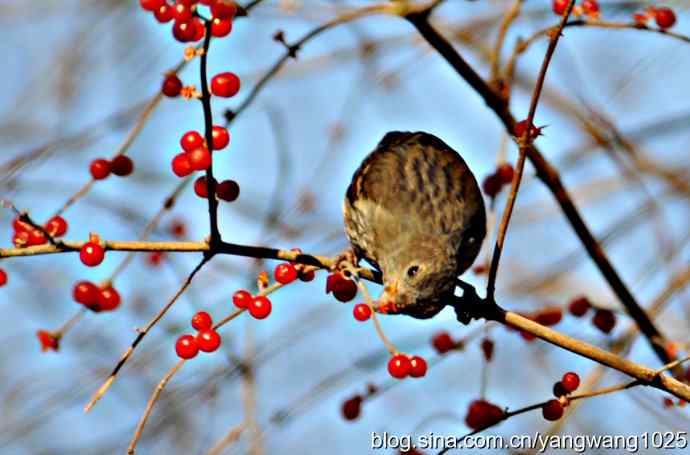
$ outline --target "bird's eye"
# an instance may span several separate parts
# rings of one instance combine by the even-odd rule
[[[417,274],[419,270],[419,266],[415,265],[410,267],[409,267],[407,271],[407,276],[411,278],[417,275]]]

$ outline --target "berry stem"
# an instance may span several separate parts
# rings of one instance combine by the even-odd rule
[[[204,23],[206,30],[200,62],[200,76],[202,95],[201,100],[203,108],[205,125],[205,137],[207,146],[210,152],[212,150],[213,138],[212,134],[213,124],[213,119],[211,107],[211,97],[208,86],[207,71],[207,59],[212,36],[211,29],[211,21],[204,19]],[[217,215],[218,202],[216,198],[216,182],[213,173],[213,166],[212,161],[206,171],[206,178],[208,190],[207,196],[210,226],[210,244],[215,246],[221,242],[221,236],[218,228]],[[208,254],[212,255],[216,252],[212,248]]]

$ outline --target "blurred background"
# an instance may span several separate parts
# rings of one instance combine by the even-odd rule
[[[371,433],[461,435],[468,432],[464,419],[470,402],[481,397],[511,410],[551,398],[552,384],[570,369],[595,388],[622,382],[625,378],[568,352],[490,324],[459,325],[451,308],[428,322],[400,316],[381,317],[384,332],[404,351],[424,356],[432,366],[424,379],[395,381],[386,374],[387,353],[371,325],[353,320],[351,306],[326,295],[324,271],[313,282],[292,284],[273,295],[274,312],[263,322],[244,315],[222,328],[222,350],[190,360],[163,391],[139,444],[140,453],[207,453],[226,433],[244,422],[250,424],[223,453],[370,453]],[[437,135],[461,153],[481,182],[503,161],[514,163],[518,148],[478,95],[400,18],[376,15],[335,27],[307,42],[230,124],[231,145],[214,156],[216,177],[236,179],[242,190],[237,202],[220,204],[220,229],[225,241],[282,248],[299,247],[311,254],[335,255],[346,246],[340,206],[354,169],[388,130],[423,130]],[[536,143],[560,172],[588,223],[639,302],[648,308],[660,294],[665,299],[655,321],[683,353],[687,349],[690,314],[686,282],[668,285],[689,267],[690,153],[689,42],[638,29],[566,28],[551,65],[535,123],[548,126]],[[175,306],[147,336],[103,399],[86,415],[82,409],[144,324],[170,299],[202,255],[195,253],[164,254],[160,261],[139,253],[114,282],[124,301],[116,312],[84,315],[62,338],[59,352],[41,352],[36,330],[57,330],[80,310],[70,294],[76,280],[107,280],[127,254],[110,251],[101,267],[86,268],[74,253],[1,260],[10,281],[0,292],[3,329],[0,333],[0,454],[123,453],[155,385],[177,360],[173,345],[197,310],[207,310],[217,320],[232,312],[231,296],[239,287],[253,291],[258,270],[272,271],[276,262],[221,256],[205,267]],[[0,18],[5,38],[0,117],[0,196],[43,223],[89,180],[90,160],[113,155],[134,127],[141,112],[159,90],[163,75],[182,60],[184,46],[135,1],[62,0],[33,3],[7,0],[0,3]],[[620,349],[638,364],[661,366],[645,339],[626,336],[632,323],[581,246],[554,201],[528,164],[507,241],[498,280],[497,301],[508,309],[528,313],[548,307],[561,307],[582,294],[617,315],[617,325],[609,335],[597,330],[589,319],[565,315],[556,329],[607,349]],[[169,169],[184,131],[204,128],[200,102],[163,98],[127,151],[136,164],[132,177],[101,180],[65,212],[71,240],[86,240],[90,231],[112,240],[135,240],[181,182]],[[237,109],[286,49],[271,37],[281,29],[288,44],[344,12],[374,3],[365,1],[264,0],[236,22],[230,37],[212,41],[208,74],[231,70],[240,76],[243,86],[236,98],[212,100],[217,124],[225,111]],[[512,418],[487,432],[505,435],[553,431],[571,434],[633,434],[688,430],[688,407],[664,407],[660,391],[639,388],[583,401],[555,427],[537,411]],[[436,10],[432,22],[486,78],[500,23],[513,1],[446,1]],[[150,235],[154,241],[178,239],[171,227],[184,225],[183,239],[202,240],[208,233],[207,204],[187,185]],[[524,119],[547,42],[542,36],[516,62],[510,109]],[[557,22],[549,1],[527,1],[506,36],[501,63],[508,62],[518,40]],[[628,23],[648,2],[602,1],[602,20]],[[355,421],[343,419],[342,404],[356,394],[365,395],[372,384],[379,390],[365,401]],[[429,340],[444,330],[465,348],[439,357]],[[13,211],[0,210],[2,247],[11,247]],[[675,33],[690,34],[684,2],[677,2]],[[184,83],[198,85],[198,60],[193,60],[179,74]],[[487,363],[479,346],[485,337],[495,342],[495,358]],[[484,291],[487,275],[469,271],[462,277]],[[477,264],[489,256],[496,229],[493,225]],[[502,213],[506,190],[497,197],[490,221]]]

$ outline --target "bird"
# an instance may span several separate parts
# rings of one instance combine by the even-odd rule
[[[381,273],[384,288],[377,304],[377,310],[387,306],[394,309],[389,313],[402,314],[419,319],[428,319],[439,313],[454,294],[456,278],[471,266],[479,252],[486,233],[486,215],[483,198],[476,178],[459,153],[439,138],[429,133],[392,131],[386,134],[356,170],[347,189],[343,206],[344,224],[354,262],[364,259]]]

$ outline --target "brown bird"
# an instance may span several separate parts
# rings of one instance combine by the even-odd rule
[[[346,231],[356,259],[363,258],[382,272],[384,291],[379,300],[379,306],[392,303],[397,312],[417,318],[430,318],[437,314],[445,305],[453,294],[456,277],[470,267],[478,254],[486,232],[486,215],[482,196],[476,179],[460,155],[436,136],[422,132],[390,132],[385,135],[376,148],[362,163],[355,173],[346,194],[343,211]]]

